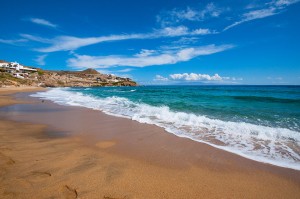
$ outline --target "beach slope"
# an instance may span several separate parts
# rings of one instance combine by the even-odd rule
[[[120,198],[300,198],[300,172],[295,170],[277,167],[249,160],[213,147],[169,134],[159,127],[143,124],[126,119],[106,115],[100,112],[81,108],[60,106],[47,101],[32,99],[26,94],[15,94],[18,90],[0,89],[0,198],[98,198],[113,199]],[[22,91],[34,92],[34,89],[22,89]]]

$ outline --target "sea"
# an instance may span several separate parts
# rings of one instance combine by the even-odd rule
[[[300,170],[300,86],[239,86],[201,85],[199,86],[149,86],[127,87],[102,87],[80,88],[52,88],[44,92],[40,92],[30,95],[38,98],[52,101],[58,104],[70,106],[78,106],[101,111],[107,114],[119,117],[123,117],[143,123],[156,125],[165,129],[166,133],[170,133],[180,137],[186,138],[218,148],[253,160],[291,169]]]

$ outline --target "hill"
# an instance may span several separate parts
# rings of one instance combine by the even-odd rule
[[[104,86],[135,86],[138,84],[129,78],[125,78],[112,75],[108,74],[102,74],[93,69],[86,69],[88,70],[80,71],[44,71],[42,72],[43,74],[36,77],[40,80],[42,86],[49,87],[83,87]]]
[[[4,68],[0,68],[0,87],[7,86],[29,86],[52,87],[83,87],[106,86],[135,86],[138,84],[129,78],[120,77],[108,74],[102,74],[95,70],[90,68],[82,71],[55,71],[38,69],[34,72],[26,73],[21,73],[18,71],[8,71]],[[8,63],[8,62],[1,60],[1,63]]]
[[[101,74],[99,72],[94,69],[89,68],[83,71],[81,71],[81,73],[88,74]]]

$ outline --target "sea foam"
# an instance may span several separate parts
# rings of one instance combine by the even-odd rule
[[[149,105],[144,103],[134,103],[126,98],[118,97],[110,97],[102,98],[89,95],[85,95],[79,92],[69,91],[68,88],[54,88],[45,92],[41,92],[31,95],[31,96],[49,100],[62,105],[79,106],[102,111],[110,115],[131,119],[142,123],[153,124],[163,128],[168,132],[180,137],[188,138],[198,142],[205,143],[217,148],[257,161],[272,164],[278,166],[300,170],[300,133],[289,129],[264,126],[242,122],[236,122],[224,121],[217,119],[212,119],[202,115],[197,115],[192,113],[178,112],[172,111],[166,106],[162,106],[158,107]]]

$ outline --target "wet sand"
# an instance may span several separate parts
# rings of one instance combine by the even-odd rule
[[[28,93],[18,93],[12,97],[8,95],[17,91],[0,91],[0,146],[0,198],[300,198],[300,171],[278,167],[249,160],[233,154],[184,138],[180,138],[166,132],[161,128],[152,125],[142,124],[126,119],[109,116],[101,112],[82,108],[62,106],[50,102],[28,97]]]

